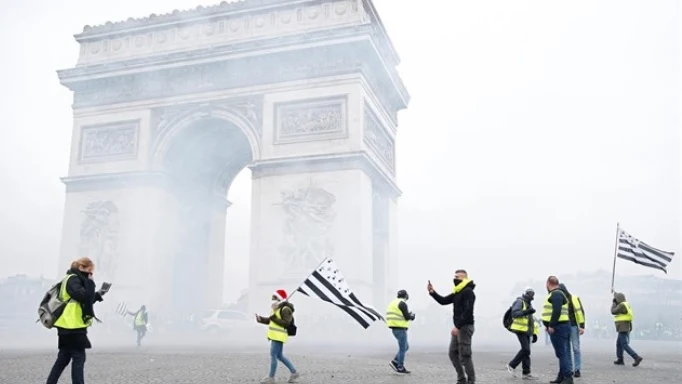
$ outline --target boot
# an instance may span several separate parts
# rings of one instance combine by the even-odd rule
[[[636,367],[640,365],[640,364],[643,360],[643,358],[639,356],[638,356],[634,359],[634,363],[631,365],[634,367]]]
[[[561,384],[574,384],[574,382],[573,377],[566,377],[568,378],[564,378],[561,382]]]
[[[549,382],[551,384],[558,384],[562,383],[562,379],[563,380],[561,376],[559,374],[555,379]]]
[[[617,360],[613,362],[613,364],[618,365],[624,365],[624,362],[622,358],[621,359],[617,359]]]

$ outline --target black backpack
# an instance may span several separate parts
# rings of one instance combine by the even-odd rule
[[[297,327],[295,323],[295,318],[292,317],[292,320],[288,327],[286,328],[288,336],[296,336],[297,332]]]
[[[40,322],[46,329],[51,329],[62,314],[68,302],[69,301],[63,302],[60,297],[60,293],[62,282],[59,282],[49,289],[40,303],[38,310],[39,319],[35,322]]]
[[[512,313],[512,306],[510,306],[504,314],[503,317],[502,321],[504,328],[510,331],[511,333],[511,326],[513,322]]]

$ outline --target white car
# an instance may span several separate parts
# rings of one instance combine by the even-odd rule
[[[263,327],[256,323],[254,316],[248,316],[242,312],[233,310],[213,310],[205,312],[200,322],[200,330],[215,334],[220,333],[229,333],[242,334],[254,332],[263,332],[262,328]]]

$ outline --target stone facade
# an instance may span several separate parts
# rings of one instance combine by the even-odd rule
[[[225,198],[234,177],[247,165],[253,172],[252,224],[249,295],[252,301],[265,297],[275,288],[294,289],[324,256],[333,256],[358,294],[382,301],[387,291],[396,290],[396,204],[400,193],[395,180],[395,140],[398,111],[407,107],[409,97],[395,69],[399,61],[370,0],[250,0],[90,27],[75,37],[82,47],[76,67],[58,72],[62,83],[74,92],[74,125],[69,175],[63,179],[67,192],[60,265],[84,253],[96,259],[100,276],[117,284],[119,299],[152,302],[161,310],[192,311],[220,305],[224,264],[225,214],[231,203]]]

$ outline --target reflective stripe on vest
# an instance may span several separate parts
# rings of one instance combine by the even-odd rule
[[[573,294],[572,299],[572,303],[574,308],[575,320],[577,325],[583,324],[585,323],[585,319],[579,298]]]
[[[87,323],[83,321],[83,316],[82,307],[80,303],[74,300],[71,300],[66,288],[69,278],[76,275],[70,274],[64,277],[61,283],[60,292],[60,298],[63,302],[67,302],[63,312],[54,324],[55,327],[65,329],[79,329],[88,327],[93,323],[91,318]]]
[[[557,289],[551,292],[547,297],[544,304],[541,318],[543,322],[551,322],[552,313],[553,309],[551,304],[550,299],[553,293],[557,291],[564,297],[566,302],[561,306],[561,310],[558,322],[566,322],[570,321],[569,314],[569,308],[568,299],[562,291]]]
[[[614,315],[614,321],[617,322],[632,322],[633,320],[633,314],[630,305],[626,302],[622,302],[622,304],[626,307],[627,311],[627,313],[626,314],[622,314]]]
[[[528,316],[521,316],[523,317],[514,318],[510,327],[511,330],[520,332],[525,333],[529,330],[529,323]],[[525,303],[522,299],[522,311],[525,311],[527,307]]]
[[[389,328],[402,328],[406,329],[409,328],[409,321],[405,319],[403,314],[398,305],[405,300],[401,298],[399,298],[392,301],[388,306],[386,312],[386,323]]]
[[[270,321],[268,325],[267,338],[268,340],[277,341],[284,343],[286,343],[288,339],[288,334],[287,329],[277,324],[272,321]],[[281,308],[277,308],[274,312],[275,317],[281,320],[282,319],[281,314]]]

